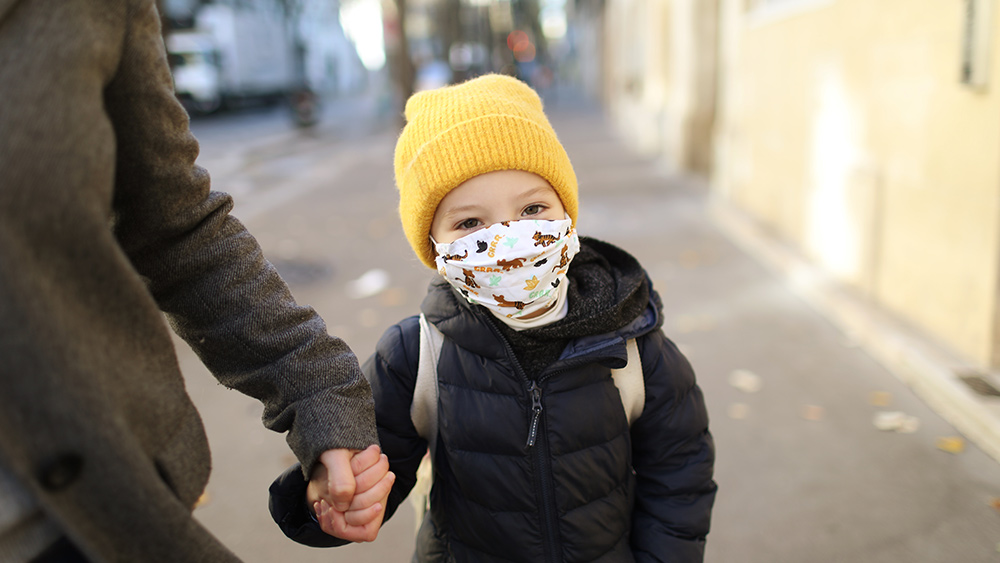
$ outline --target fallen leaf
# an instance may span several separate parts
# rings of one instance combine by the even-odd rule
[[[382,292],[379,297],[379,301],[382,306],[388,307],[401,305],[405,299],[405,294],[402,288],[394,287]]]
[[[881,407],[885,407],[891,404],[892,396],[890,393],[883,391],[873,391],[869,397],[869,401],[871,405]]]
[[[383,291],[389,286],[390,280],[389,274],[384,270],[376,268],[366,272],[356,279],[347,284],[347,295],[353,299],[361,299],[375,295]]]
[[[822,406],[816,405],[803,405],[800,410],[800,415],[805,419],[811,421],[818,421],[822,420],[825,414],[825,410]]]
[[[989,504],[994,510],[1000,511],[1000,497],[991,497]]]
[[[965,448],[965,440],[958,436],[949,436],[947,437],[940,437],[936,440],[935,444],[937,448],[949,453],[956,454],[963,452]]]
[[[881,411],[874,416],[873,423],[877,429],[884,431],[892,431],[900,433],[915,433],[919,428],[919,419],[914,416],[908,415],[900,411]]]
[[[197,500],[195,504],[194,508],[197,508],[206,505],[211,502],[211,496],[210,494],[206,489]]]
[[[749,406],[743,403],[733,403],[728,407],[727,412],[729,417],[735,420],[741,420],[746,419],[749,414]]]
[[[897,430],[898,433],[909,434],[915,433],[919,428],[920,424],[919,419],[913,416],[908,416],[903,422]]]
[[[732,372],[728,379],[730,385],[738,389],[747,393],[756,393],[760,391],[763,385],[762,379],[756,374],[748,370],[742,369],[737,369]]]

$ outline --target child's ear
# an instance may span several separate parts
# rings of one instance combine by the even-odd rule
[[[432,235],[428,232],[428,239],[430,248],[431,258],[433,259],[437,257],[438,255],[436,248],[437,242]]]

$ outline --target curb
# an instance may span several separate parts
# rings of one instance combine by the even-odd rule
[[[793,291],[830,321],[900,380],[906,384],[930,407],[996,461],[1000,463],[1000,399],[991,399],[975,394],[956,374],[977,370],[973,364],[943,349],[929,338],[919,334],[848,288],[767,233],[749,218],[730,204],[715,198],[708,204],[708,216],[729,239],[759,262],[786,280]]]

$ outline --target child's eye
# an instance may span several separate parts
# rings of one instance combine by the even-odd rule
[[[543,212],[545,208],[540,204],[534,204],[526,207],[522,212],[522,216],[526,216],[535,215]]]
[[[461,222],[456,226],[460,229],[465,230],[473,229],[479,226],[482,223],[477,219],[471,218]]]

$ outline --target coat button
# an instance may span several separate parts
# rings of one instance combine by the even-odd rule
[[[84,462],[83,458],[78,454],[74,453],[70,453],[59,456],[43,465],[38,472],[39,480],[43,487],[47,490],[54,492],[64,489],[74,482],[79,476],[82,470]]]

